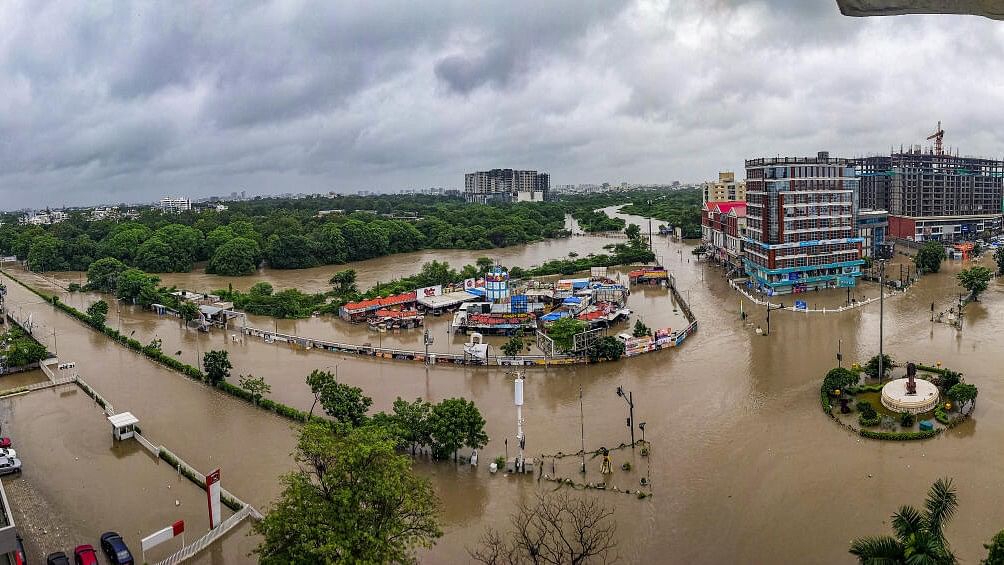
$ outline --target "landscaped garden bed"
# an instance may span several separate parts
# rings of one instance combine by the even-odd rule
[[[893,380],[889,378],[897,364],[888,356],[884,357],[880,380],[877,355],[863,367],[856,364],[849,368],[837,368],[830,370],[824,378],[820,391],[822,409],[833,419],[847,428],[866,438],[901,441],[931,438],[963,421],[971,415],[978,392],[976,387],[964,381],[962,374],[936,365],[906,364],[906,375]],[[893,407],[908,406],[908,410],[898,411]],[[926,396],[917,396],[926,392]]]

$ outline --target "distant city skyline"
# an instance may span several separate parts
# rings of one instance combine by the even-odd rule
[[[716,178],[718,171],[742,171],[744,159],[825,152],[848,157],[887,153],[890,147],[921,143],[941,119],[948,144],[964,154],[998,158],[1004,153],[1000,92],[992,76],[1004,58],[1004,28],[1000,22],[972,16],[910,16],[864,19],[841,16],[835,2],[769,1],[671,2],[555,0],[475,6],[451,3],[411,5],[272,2],[251,10],[224,1],[193,8],[169,3],[115,10],[94,5],[11,4],[0,7],[0,82],[0,209],[153,202],[165,195],[185,194],[193,199],[242,191],[255,194],[374,191],[387,192],[430,186],[461,190],[464,172],[502,167],[549,171],[553,184],[697,182]]]

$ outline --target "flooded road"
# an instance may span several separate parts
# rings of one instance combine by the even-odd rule
[[[961,371],[981,389],[974,419],[925,443],[895,443],[864,440],[832,423],[819,409],[818,387],[823,373],[833,367],[839,339],[846,363],[863,362],[877,351],[878,303],[834,315],[773,312],[770,337],[757,336],[752,328],[765,322],[763,312],[747,305],[747,322],[739,321],[739,299],[716,269],[692,260],[691,247],[656,236],[653,244],[690,299],[701,328],[680,348],[608,364],[529,371],[524,412],[529,453],[576,452],[579,444],[579,395],[582,390],[586,449],[628,442],[627,406],[615,393],[617,385],[635,393],[635,419],[646,422],[651,458],[616,452],[613,467],[630,460],[636,469],[650,469],[654,497],[642,500],[608,491],[595,494],[616,509],[620,557],[626,562],[713,563],[768,563],[797,561],[804,563],[852,562],[846,551],[851,537],[888,532],[888,516],[902,503],[920,504],[930,484],[940,476],[956,478],[961,509],[947,533],[959,558],[972,563],[984,555],[982,544],[1004,526],[1004,505],[1000,504],[1004,470],[998,447],[1004,439],[1004,386],[999,375],[1004,362],[1004,284],[995,280],[979,302],[968,306],[964,331],[929,322],[929,303],[936,302],[939,311],[957,299],[957,261],[885,303],[885,350],[899,361],[938,362]],[[80,373],[118,407],[136,412],[146,433],[202,468],[223,465],[225,487],[260,507],[278,493],[277,476],[288,468],[294,432],[288,423],[149,362],[47,306],[16,284],[9,284],[9,303],[23,302],[43,324],[56,330],[60,357],[78,362]],[[303,379],[312,368],[337,367],[340,380],[363,388],[377,410],[388,410],[396,397],[438,400],[456,395],[474,399],[486,417],[491,443],[481,452],[483,464],[505,450],[503,439],[516,433],[511,378],[500,368],[455,368],[352,357],[253,342],[233,344],[220,330],[206,336],[178,327],[177,321],[125,308],[120,315],[123,333],[164,339],[164,350],[191,363],[206,347],[229,349],[235,373],[262,375],[272,384],[272,398],[306,409],[312,400]],[[417,469],[430,478],[444,505],[445,536],[421,558],[430,563],[461,562],[486,526],[504,527],[516,503],[554,485],[488,474],[486,467],[417,461]],[[401,264],[398,256],[370,261],[373,273],[356,264],[361,286],[419,269],[424,252]],[[277,286],[325,286],[332,267],[322,272],[283,271],[233,280],[236,288],[266,277]],[[651,327],[673,318],[671,299],[645,290],[632,293],[644,302],[636,308]],[[524,265],[566,255],[573,245],[578,253],[598,252],[604,238],[574,237],[553,248],[554,256],[534,247],[535,259],[512,259],[512,264]],[[339,322],[323,320],[285,321],[295,329],[355,332]],[[426,255],[459,266],[485,253],[450,251]],[[231,564],[244,561],[230,538],[215,560]],[[615,471],[610,483],[635,489],[640,473]],[[172,282],[197,291],[202,274],[181,275]],[[559,462],[557,473],[576,477],[574,461]],[[78,307],[93,297],[62,295]],[[21,278],[43,287],[45,283],[27,274]],[[113,305],[108,325],[120,323]],[[600,461],[586,461],[594,474]],[[431,321],[438,333],[443,321]]]

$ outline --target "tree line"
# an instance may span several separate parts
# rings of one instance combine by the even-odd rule
[[[259,201],[231,203],[227,211],[208,210],[176,214],[147,209],[134,219],[89,221],[83,212],[72,212],[67,220],[50,226],[5,224],[0,227],[0,253],[26,259],[33,270],[85,270],[96,260],[110,257],[149,273],[190,271],[197,262],[207,261],[206,272],[235,276],[251,274],[264,260],[271,268],[294,269],[348,262],[429,248],[491,249],[565,235],[564,206],[556,203],[522,203],[491,205],[466,204],[451,198],[380,196],[365,198],[316,198],[300,200],[263,199]]]

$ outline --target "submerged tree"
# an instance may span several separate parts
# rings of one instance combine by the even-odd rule
[[[906,563],[941,565],[950,565],[958,562],[951,551],[944,532],[945,527],[954,515],[958,506],[956,492],[950,479],[938,479],[930,489],[922,511],[907,505],[901,507],[892,517],[893,536],[874,536],[859,538],[852,541],[849,552],[857,557],[860,563],[868,565]]]
[[[329,424],[313,422],[303,426],[294,457],[300,469],[282,477],[283,491],[261,522],[254,523],[254,531],[263,538],[255,551],[261,564],[314,563],[415,563],[415,548],[431,546],[442,534],[438,521],[438,502],[428,480],[415,475],[408,457],[397,454],[395,437],[385,429],[375,426],[348,429],[342,434],[334,433]]]
[[[613,509],[601,504],[598,498],[581,496],[573,498],[563,493],[538,494],[532,503],[521,502],[518,509],[510,518],[511,527],[505,534],[490,528],[481,538],[478,547],[468,550],[473,560],[490,565],[545,564],[580,564],[595,560],[606,563],[616,561],[616,524],[613,520]]]
[[[208,382],[214,386],[224,381],[230,374],[230,370],[232,366],[229,360],[228,352],[224,350],[215,350],[204,353],[203,364]]]
[[[86,312],[92,323],[95,327],[100,328],[104,327],[109,309],[108,303],[103,300],[98,300],[92,304],[87,308]]]
[[[990,280],[993,276],[991,270],[981,265],[977,265],[961,271],[957,273],[956,277],[960,285],[968,291],[973,301],[978,301],[978,296],[988,288]]]
[[[914,261],[918,269],[923,273],[936,273],[940,270],[942,262],[946,259],[947,255],[942,244],[933,240],[924,244],[915,256]]]

